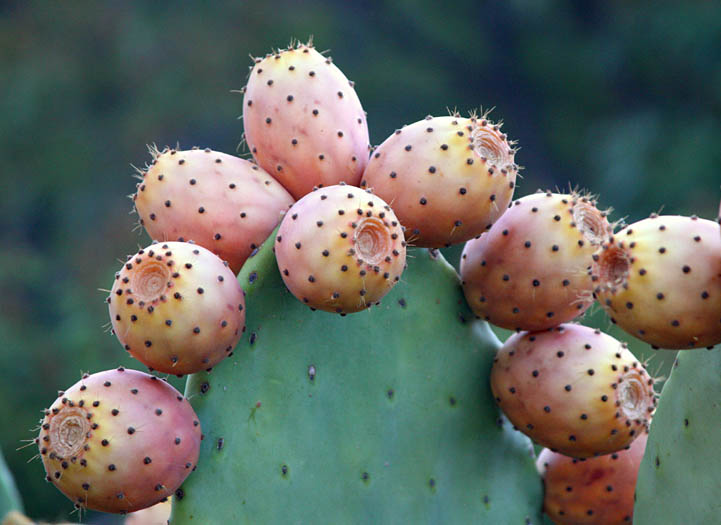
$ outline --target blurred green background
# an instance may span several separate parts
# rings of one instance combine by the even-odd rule
[[[199,146],[234,153],[242,138],[241,95],[230,92],[244,85],[250,57],[313,35],[318,49],[331,49],[334,62],[353,80],[368,117],[372,144],[379,144],[396,128],[431,114],[495,107],[491,117],[505,121],[504,130],[520,144],[517,162],[524,166],[516,197],[544,188],[584,187],[600,195],[600,205],[616,209],[610,218],[634,222],[655,211],[716,218],[721,188],[721,8],[716,3],[514,0],[503,2],[408,0],[343,2],[278,0],[274,2],[0,1],[0,242],[0,371],[0,445],[15,476],[29,515],[38,519],[78,521],[70,502],[45,481],[33,446],[17,452],[58,390],[77,382],[82,371],[93,372],[120,365],[140,368],[108,332],[104,288],[109,288],[120,260],[150,241],[142,231],[132,231],[135,221],[127,195],[136,190],[130,163],[140,167],[150,160],[145,144]],[[633,343],[633,350],[651,358],[650,371],[665,373],[670,352],[649,352],[648,345]],[[598,310],[586,320],[607,330],[610,322]],[[85,522],[114,523],[113,518],[90,514]]]

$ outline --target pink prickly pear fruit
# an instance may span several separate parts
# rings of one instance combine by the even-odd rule
[[[710,347],[721,342],[721,237],[715,222],[694,217],[653,215],[649,218],[627,226],[604,244],[594,257],[593,272],[596,297],[614,322],[627,332],[658,348],[679,349]]]
[[[632,522],[635,487],[639,469],[646,446],[648,435],[644,432],[627,447],[615,453],[587,459],[575,459],[544,449],[537,458],[537,467],[543,479],[545,487],[544,502],[544,511],[555,524],[582,525],[620,525]]]
[[[291,293],[310,307],[343,314],[360,311],[378,302],[399,280],[405,266],[406,248],[403,231],[392,209],[383,200],[367,191],[348,185],[337,185],[316,190],[295,203],[281,223],[275,242],[276,259],[284,281]]]
[[[294,198],[299,199],[314,188],[337,184],[341,181],[357,186],[368,160],[369,138],[366,117],[353,85],[331,60],[321,55],[310,43],[293,47],[255,59],[244,93],[243,116],[246,142],[258,164],[278,179]]]
[[[435,248],[460,243],[479,235],[490,227],[504,212],[513,195],[518,168],[514,161],[515,150],[500,127],[483,118],[464,118],[455,115],[444,117],[430,117],[397,130],[374,151],[361,181],[361,187],[372,189],[375,194],[391,204],[405,228],[409,243],[416,246]]]
[[[654,381],[625,345],[598,330],[575,324],[566,324],[543,332],[522,332],[512,335],[498,351],[491,371],[491,387],[497,403],[516,428],[541,445],[566,455],[580,458],[611,453],[624,448],[646,429],[655,406]]]
[[[195,244],[180,242],[155,243],[127,259],[126,263],[116,275],[111,292],[107,300],[114,333],[130,354],[152,370],[179,375],[210,369],[231,353],[245,328],[245,304],[243,291],[233,272],[212,252]]]
[[[142,224],[152,238],[160,241],[175,240],[192,240],[229,262],[231,268],[236,274],[251,253],[270,235],[294,200],[290,195],[273,177],[249,161],[208,149],[179,151],[167,148],[161,152],[151,147],[152,161],[146,171],[141,172],[142,178],[137,191],[132,197]]]
[[[594,199],[576,194],[554,194],[549,192],[530,195],[516,200],[487,233],[466,243],[461,258],[460,270],[464,293],[468,303],[476,315],[500,327],[519,330],[543,330],[571,320],[584,313],[593,302],[593,283],[589,273],[594,253],[600,243],[611,235],[612,230],[605,213],[598,210]]]
[[[82,379],[60,395],[45,413],[38,439],[41,456],[48,480],[79,507],[114,513],[133,512],[155,504],[172,494],[196,466],[202,437],[199,421],[188,400],[165,381],[141,372],[119,368],[90,375],[85,374]]]

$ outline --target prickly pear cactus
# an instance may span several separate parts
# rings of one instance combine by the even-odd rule
[[[646,450],[637,481],[634,523],[641,525],[661,523],[719,523],[718,495],[721,491],[721,456],[718,451],[721,437],[721,348],[710,351],[700,350],[680,353],[671,375],[664,387],[651,428]]]
[[[541,523],[542,487],[534,466],[530,442],[500,419],[488,386],[489,374],[498,342],[485,323],[475,320],[465,303],[456,272],[437,253],[419,249],[409,252],[409,266],[400,282],[375,308],[343,317],[319,311],[312,312],[285,289],[268,240],[258,254],[248,261],[238,276],[247,294],[247,331],[232,356],[211,372],[189,376],[186,392],[202,420],[205,434],[198,468],[176,494],[171,524],[281,523],[497,523],[512,524]]]
[[[22,504],[21,499],[12,475],[7,465],[1,452],[0,453],[0,519],[4,517],[9,511],[18,510],[22,511]]]

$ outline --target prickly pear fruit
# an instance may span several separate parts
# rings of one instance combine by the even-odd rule
[[[648,435],[644,431],[629,447],[612,454],[586,459],[573,459],[546,449],[541,452],[537,460],[537,466],[545,484],[544,511],[555,524],[619,525],[631,522],[634,508],[634,492],[640,464],[644,454]]]
[[[234,273],[238,272],[247,258],[270,234],[280,221],[283,213],[294,203],[292,197],[273,177],[249,161],[208,149],[179,151],[167,148],[161,151],[151,147],[152,162],[146,170],[141,172],[142,178],[137,191],[132,197],[142,224],[152,238],[160,241],[177,240],[193,240],[228,262]]]
[[[173,493],[196,466],[202,437],[199,421],[188,400],[164,380],[141,372],[120,368],[84,376],[81,380],[60,395],[45,413],[38,440],[41,456],[48,479],[79,507],[115,513],[132,512],[155,504]]]
[[[465,118],[456,115],[444,117],[430,117],[397,130],[374,151],[361,181],[361,187],[371,188],[374,193],[392,205],[405,229],[409,243],[416,246],[435,248],[457,244],[479,235],[493,224],[503,213],[512,197],[518,168],[514,162],[515,149],[498,127],[485,118]]]
[[[598,330],[575,324],[566,324],[543,332],[522,332],[512,335],[498,351],[491,373],[491,387],[497,402],[510,421],[521,431],[539,444],[566,455],[580,458],[610,453],[621,449],[629,444],[646,429],[655,405],[653,381],[625,345]]]
[[[285,283],[291,293],[310,307],[343,314],[359,311],[376,303],[398,282],[405,266],[406,246],[403,231],[393,211],[383,200],[367,191],[348,185],[336,185],[314,191],[295,203],[282,222],[275,240],[275,251],[278,265]]]
[[[330,59],[318,53],[311,44],[294,46],[256,59],[245,88],[243,114],[246,142],[258,164],[276,177],[295,198],[299,199],[315,187],[334,185],[341,181],[357,186],[368,160],[369,138],[366,117],[352,84]]]
[[[627,226],[604,244],[594,257],[595,261],[592,268],[596,297],[615,323],[629,333],[656,347],[675,349],[710,347],[721,342],[721,237],[715,222],[694,217],[653,215],[649,218]]]
[[[589,271],[594,253],[600,242],[611,235],[612,231],[604,212],[598,211],[594,199],[576,194],[555,194],[548,192],[526,196],[515,201],[487,233],[466,243],[461,258],[460,270],[466,299],[476,315],[500,327],[519,330],[542,330],[567,322],[582,314],[593,302],[593,284]]]
[[[180,375],[209,369],[230,354],[245,328],[245,308],[243,291],[234,274],[216,255],[201,246],[183,242],[154,243],[130,257],[120,271],[116,273],[113,287],[107,300],[114,333],[131,355],[153,370]]]

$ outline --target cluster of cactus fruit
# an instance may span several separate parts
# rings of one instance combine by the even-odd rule
[[[319,423],[293,409],[319,415],[309,399],[316,395],[337,418],[321,430],[340,436],[326,446],[346,449],[335,480],[316,470],[314,491],[351,491],[339,477],[356,468],[365,487],[406,480],[409,489],[359,496],[358,505],[386,504],[395,497],[393,508],[354,514],[389,522],[403,514],[407,523],[424,511],[446,521],[481,521],[491,505],[491,489],[480,481],[494,456],[465,452],[443,464],[444,453],[430,452],[427,470],[422,450],[406,460],[404,446],[423,433],[440,448],[469,445],[458,437],[467,426],[471,442],[493,435],[525,477],[525,447],[504,433],[505,418],[479,420],[487,387],[512,426],[546,449],[538,456],[538,468],[545,483],[544,510],[555,523],[619,523],[631,521],[635,482],[657,401],[653,379],[623,342],[574,322],[597,300],[622,329],[658,348],[707,348],[721,342],[721,234],[718,223],[694,217],[654,216],[617,231],[590,194],[539,192],[512,201],[518,172],[514,143],[485,115],[429,117],[401,128],[375,149],[370,146],[366,116],[351,81],[311,44],[298,44],[254,60],[243,96],[245,139],[253,161],[206,149],[151,149],[152,160],[142,171],[133,200],[141,223],[155,242],[129,257],[116,276],[107,301],[114,334],[127,352],[154,372],[190,377],[187,394],[207,394],[214,374],[256,387],[242,399],[264,392],[279,412],[261,423],[263,430],[248,431],[244,421],[224,422],[236,440],[256,440],[275,425],[272,449],[292,457],[313,449],[314,443],[288,444]],[[216,414],[200,400],[192,402],[156,375],[120,368],[89,375],[62,393],[46,411],[37,441],[48,479],[80,508],[126,513],[149,507],[175,494],[181,501],[186,477],[206,460],[216,469],[210,450],[221,451],[231,437],[205,425]],[[385,463],[366,446],[375,439],[371,428],[355,446],[338,444],[349,436],[340,421],[351,422],[354,415],[393,420],[377,430],[396,444],[383,449]],[[277,495],[247,494],[252,514],[231,521],[268,522],[286,515],[256,506],[260,498],[271,502],[281,491],[247,471],[245,480]],[[339,373],[365,397],[362,402],[336,382],[334,391],[321,390],[322,362]],[[424,415],[428,428],[415,415],[440,389],[456,415]],[[434,330],[451,341],[433,370],[417,345],[431,345]],[[290,351],[255,345],[263,322],[277,329]],[[457,278],[435,249],[465,242]],[[480,330],[485,322],[516,331],[493,356],[494,339]],[[283,359],[291,362],[297,349],[304,370],[280,391]],[[292,469],[311,469],[312,455],[279,464],[280,478],[289,479]],[[441,473],[446,472],[447,505],[425,502],[426,493],[442,492]],[[399,290],[391,300],[403,310],[402,330],[382,299]],[[251,461],[272,462],[247,442],[238,445]],[[176,509],[172,522],[189,522],[201,507]],[[398,403],[398,412],[373,407],[376,385],[384,403]],[[254,424],[266,406],[260,400],[252,404],[247,425]],[[530,502],[517,510],[529,524],[538,511]],[[214,440],[201,454],[201,421]],[[289,291],[302,312],[288,302],[264,306]],[[415,488],[410,479],[422,470],[428,492]],[[412,294],[429,302],[406,315]],[[235,353],[247,353],[240,372],[227,358]],[[431,314],[433,293],[437,304],[452,304],[444,314]],[[378,348],[366,348],[363,338],[379,332]],[[508,507],[491,522],[515,522]],[[327,323],[330,343],[320,342],[327,334],[306,335]],[[201,523],[230,523],[229,518],[203,516]],[[410,407],[401,411],[402,395],[417,396]],[[302,507],[297,517],[314,521],[314,511]],[[332,356],[312,346],[333,346]],[[437,329],[430,316],[444,320]],[[449,327],[455,317],[464,327]],[[308,497],[299,486],[297,500]],[[338,510],[340,523],[350,517]]]

